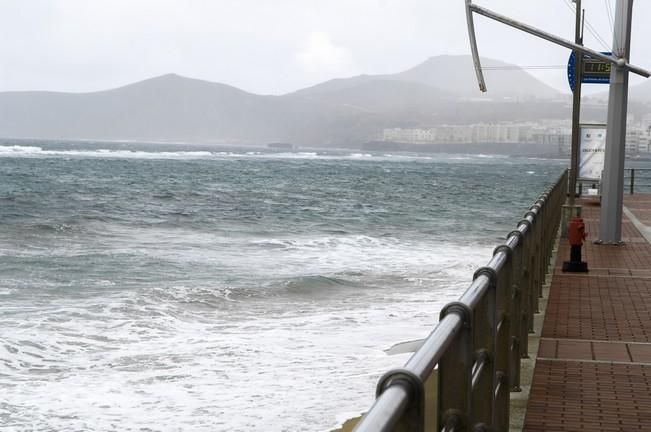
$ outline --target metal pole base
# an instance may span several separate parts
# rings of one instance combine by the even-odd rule
[[[566,261],[563,263],[562,270],[564,272],[580,272],[584,273],[588,272],[588,268],[587,263],[582,261],[581,256],[582,247],[579,245],[572,245],[570,252],[570,261]]]
[[[624,241],[610,242],[605,242],[601,240],[595,240],[592,244],[599,245],[620,246],[626,245]]]
[[[568,272],[587,273],[588,271],[588,266],[586,262],[581,262],[583,261],[578,262],[566,261],[565,263],[564,261],[562,268],[562,272]]]

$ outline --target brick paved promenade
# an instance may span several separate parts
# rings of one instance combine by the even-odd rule
[[[583,259],[588,262],[590,272],[586,274],[561,273],[562,261],[569,259],[569,246],[566,240],[561,240],[550,291],[524,427],[524,431],[651,431],[651,245],[628,217],[623,218],[623,246],[593,245],[592,240],[598,238],[599,208],[594,202],[584,201],[582,214],[590,237],[583,249]],[[651,228],[651,195],[626,195],[625,205],[641,223]]]

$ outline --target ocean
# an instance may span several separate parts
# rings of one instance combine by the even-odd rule
[[[483,155],[400,154],[323,150],[275,151],[212,146],[121,143],[0,141],[0,430],[9,431],[327,431],[371,406],[378,376],[406,361],[408,354],[388,356],[385,351],[395,343],[426,337],[444,304],[457,298],[470,282],[474,269],[488,262],[493,249],[514,226],[538,195],[558,177],[568,161]]]

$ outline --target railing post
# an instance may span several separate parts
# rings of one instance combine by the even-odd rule
[[[494,254],[505,253],[507,257],[507,261],[497,277],[496,298],[496,318],[497,322],[495,332],[495,375],[493,393],[494,404],[492,425],[495,431],[506,431],[509,427],[509,417],[510,407],[509,384],[513,377],[510,366],[511,360],[511,326],[512,292],[513,251],[508,245],[500,245],[494,250]]]
[[[541,263],[539,293],[539,298],[542,298],[543,294],[542,286],[544,285],[546,271],[547,249],[547,244],[545,241],[547,233],[551,228],[546,224],[550,211],[549,207],[551,204],[551,192],[548,190],[538,199],[532,208],[538,208],[538,216],[540,227],[539,242],[540,240],[540,255]]]
[[[531,233],[529,233],[531,240],[531,263],[532,283],[531,310],[530,308],[531,317],[533,317],[533,313],[539,313],[539,304],[541,280],[541,274],[540,267],[542,255],[541,233],[542,225],[541,221],[539,220],[540,214],[540,207],[538,207],[538,212],[529,211],[525,214],[525,218],[531,216],[533,222],[531,225]]]
[[[633,168],[631,168],[630,185],[630,194],[633,195],[634,193],[634,187],[635,173],[635,169]]]
[[[453,302],[447,304],[440,313],[440,321],[449,313],[457,313],[462,319],[464,325],[439,362],[439,395],[438,399],[439,407],[439,419],[438,423],[442,430],[452,430],[456,432],[470,432],[470,415],[472,407],[472,397],[473,333],[472,312],[467,305],[459,302]]]
[[[522,329],[526,332],[526,321],[523,320],[524,312],[522,307],[524,302],[523,287],[524,278],[523,261],[524,237],[521,231],[515,230],[508,235],[507,239],[513,236],[517,236],[518,240],[518,245],[513,251],[511,258],[510,275],[510,300],[511,306],[509,316],[509,374],[511,391],[520,391],[520,376]]]
[[[546,240],[550,232],[556,232],[557,227],[549,225],[550,217],[553,213],[553,209],[551,207],[553,203],[553,189],[548,189],[536,203],[541,206],[539,213],[539,222],[541,226],[540,240],[541,246],[541,272],[539,293],[539,297],[543,298],[543,286],[545,282],[549,258],[549,246]]]
[[[425,395],[424,384],[418,376],[405,369],[394,369],[385,374],[378,382],[376,392],[376,398],[379,398],[382,394],[389,386],[399,384],[404,386],[410,395],[410,400],[406,411],[393,429],[393,432],[424,432],[425,424]]]
[[[521,330],[521,354],[523,358],[528,358],[528,334],[533,331],[533,311],[535,306],[534,302],[533,283],[533,264],[533,250],[534,246],[532,237],[533,224],[525,218],[518,223],[518,227],[523,224],[527,226],[527,234],[523,238],[522,258],[523,268],[523,280],[520,287],[522,294],[522,314],[523,326]]]
[[[473,336],[475,349],[472,382],[472,393],[470,423],[473,427],[478,424],[491,425],[493,420],[493,397],[486,397],[491,394],[494,388],[495,370],[495,359],[496,313],[496,302],[497,272],[492,267],[481,267],[474,273],[473,280],[477,279],[480,275],[485,275],[490,280],[488,289],[483,299],[475,308],[473,316]]]

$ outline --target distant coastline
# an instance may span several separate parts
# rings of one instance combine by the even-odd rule
[[[298,147],[291,143],[281,142],[274,142],[276,143],[271,143],[267,144],[267,148],[271,149],[275,149],[292,150],[297,149]]]
[[[424,153],[489,154],[506,155],[531,156],[558,158],[563,158],[567,156],[560,153],[557,145],[549,144],[523,143],[453,143],[447,144],[443,143],[431,144],[412,144],[387,141],[370,141],[361,146],[362,150],[375,151],[398,151]]]

